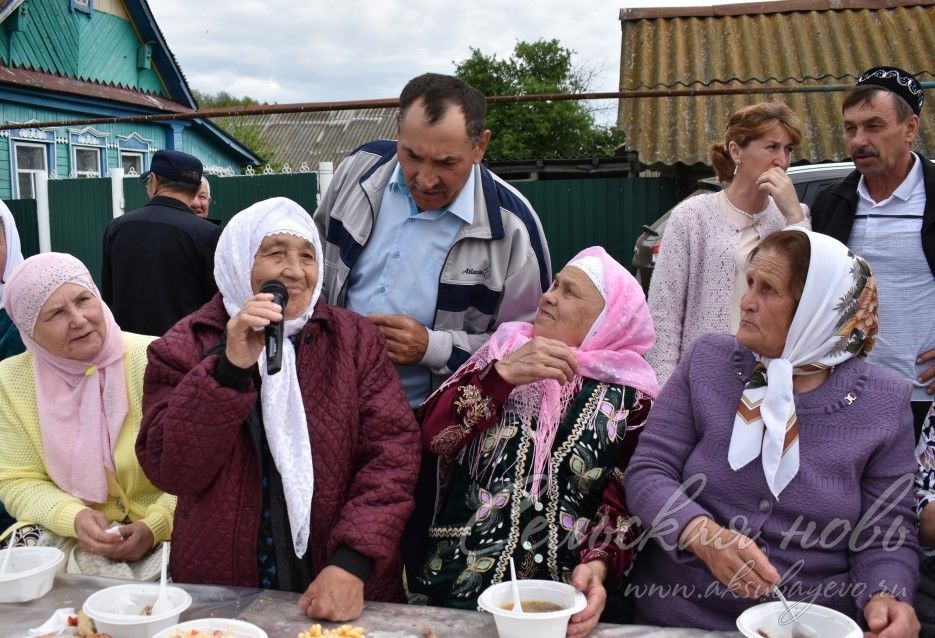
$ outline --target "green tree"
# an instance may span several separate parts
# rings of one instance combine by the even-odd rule
[[[264,165],[274,163],[276,149],[264,138],[260,125],[245,116],[217,118],[212,120],[237,140],[255,153]],[[197,90],[193,90],[193,95],[201,108],[245,107],[262,104],[251,97],[236,98],[224,90],[214,95],[203,93]]]
[[[615,147],[623,143],[623,133],[615,128],[601,126],[596,123],[594,111],[583,101],[527,102],[509,104],[491,104],[488,109],[487,126],[493,133],[486,157],[490,159],[576,158],[613,155]],[[501,59],[495,55],[486,55],[479,49],[471,49],[471,56],[456,65],[456,75],[479,89],[488,96],[586,92],[595,72],[587,67],[573,65],[573,51],[562,46],[557,39],[530,42],[518,41],[510,58]]]

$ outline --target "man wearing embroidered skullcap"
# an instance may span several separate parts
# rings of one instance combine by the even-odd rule
[[[935,165],[910,148],[920,129],[920,114],[924,100],[922,85],[909,73],[896,67],[882,66],[866,70],[843,100],[844,142],[857,170],[821,192],[812,208],[812,229],[837,238],[870,263],[878,280],[880,331],[876,347],[868,359],[894,371],[914,383],[911,398],[917,438],[935,390],[935,273]]]
[[[161,336],[179,320],[198,309],[213,297],[217,290],[213,274],[215,249],[221,230],[218,225],[196,214],[191,205],[202,183],[203,165],[196,157],[178,151],[160,150],[153,155],[148,171],[142,174],[150,201],[142,208],[125,214],[111,221],[104,235],[101,291],[104,300],[111,308],[118,324],[122,329],[139,334]]]

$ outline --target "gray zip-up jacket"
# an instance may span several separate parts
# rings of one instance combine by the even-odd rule
[[[540,221],[527,200],[512,187],[481,165],[476,165],[475,170],[474,221],[458,232],[440,274],[434,325],[429,327],[429,348],[420,364],[429,367],[433,374],[433,387],[464,363],[490,336],[501,323],[513,321],[532,321],[541,295],[550,285],[552,279],[549,252]],[[381,140],[363,145],[350,154],[339,166],[314,215],[314,221],[324,242],[323,294],[329,303],[344,307],[349,275],[368,240],[381,204],[383,193],[397,165],[396,142]]]

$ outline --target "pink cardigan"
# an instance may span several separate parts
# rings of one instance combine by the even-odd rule
[[[724,197],[723,192],[700,194],[684,200],[674,208],[666,226],[650,285],[648,301],[656,333],[656,344],[646,357],[655,370],[660,384],[664,384],[673,371],[681,356],[693,339],[701,334],[713,332],[729,333],[729,320],[735,274],[736,255],[742,231],[728,221],[719,209],[718,198]],[[755,216],[755,229],[761,238],[788,225],[771,196],[766,208]],[[807,205],[801,204],[806,217],[799,225],[810,228]]]

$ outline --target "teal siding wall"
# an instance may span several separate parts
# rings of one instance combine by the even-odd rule
[[[108,169],[121,166],[118,146],[119,138],[136,133],[156,149],[166,148],[170,129],[168,124],[150,123],[134,124],[110,124],[94,126],[95,130],[107,134],[106,166],[102,167],[102,174],[106,176]],[[241,171],[240,158],[221,145],[209,138],[199,129],[189,127],[184,130],[182,138],[183,149],[199,158],[207,166],[229,167],[236,172]],[[83,116],[72,111],[47,108],[35,108],[8,102],[0,102],[0,121],[11,122],[45,121],[54,120],[65,121]],[[49,167],[60,177],[66,178],[72,174],[72,146],[68,143],[70,131],[82,130],[84,126],[68,128],[60,128],[56,130],[54,149],[55,163]],[[0,199],[10,199],[13,195],[13,179],[11,161],[11,132],[2,132],[0,136]]]
[[[116,16],[97,11],[90,15],[79,11],[71,12],[68,0],[29,0],[27,17],[18,31],[0,30],[0,59],[8,65],[23,67],[74,78],[120,86],[169,97],[156,73],[153,69],[137,70],[137,52],[141,42],[131,23]]]
[[[235,173],[239,173],[241,168],[239,157],[230,152],[228,148],[221,145],[206,137],[200,130],[190,127],[185,130],[182,140],[182,151],[198,157],[205,166],[218,166],[224,168],[230,167]]]

